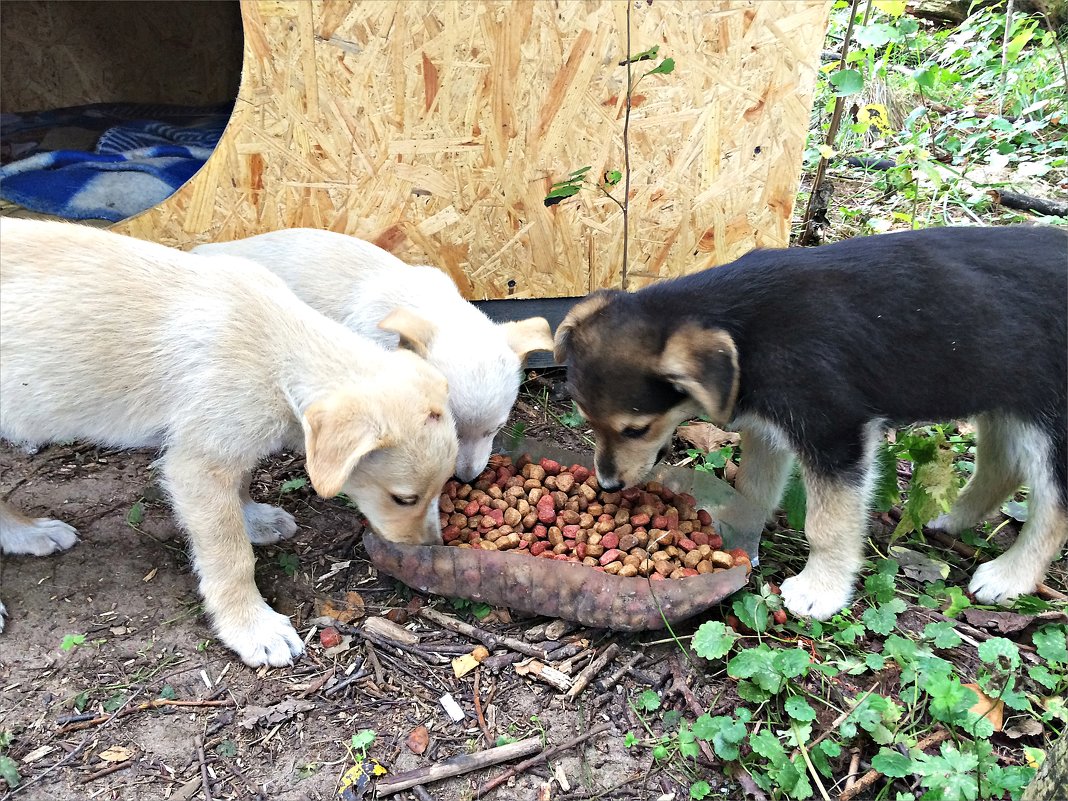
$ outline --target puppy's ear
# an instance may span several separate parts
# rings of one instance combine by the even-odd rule
[[[308,406],[303,415],[302,422],[305,437],[306,469],[315,490],[322,498],[332,498],[341,491],[347,479],[362,458],[372,451],[389,444],[379,433],[367,401],[353,394],[338,393]]]
[[[378,328],[398,334],[401,347],[412,351],[424,359],[428,356],[429,346],[436,333],[436,329],[433,324],[403,307],[398,307],[379,322]]]
[[[500,325],[505,335],[508,346],[518,356],[521,365],[530,353],[537,351],[553,351],[553,341],[551,329],[546,319],[542,317],[534,317],[523,320],[507,322]]]
[[[554,358],[557,364],[564,364],[568,356],[574,331],[590,318],[605,308],[618,290],[599,290],[573,306],[556,330],[554,349]]]
[[[738,353],[733,338],[723,329],[707,329],[695,324],[686,324],[669,337],[662,352],[659,365],[659,373],[678,389],[688,394],[698,402],[714,423],[720,424],[729,421],[738,394],[739,380]]]

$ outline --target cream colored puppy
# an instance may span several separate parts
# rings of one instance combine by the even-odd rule
[[[544,317],[497,324],[462,297],[447,273],[433,267],[408,265],[385,250],[354,237],[323,230],[301,228],[275,231],[242,240],[198,246],[193,252],[209,255],[223,253],[252,259],[281,277],[301,299],[318,311],[387,346],[396,347],[400,338],[394,328],[399,324],[409,332],[419,331],[428,344],[426,358],[446,376],[450,387],[449,404],[456,421],[459,446],[455,475],[468,482],[486,468],[495,434],[506,422],[518,394],[523,360],[532,351],[553,349],[551,330]],[[410,319],[408,311],[427,321],[425,325]]]
[[[6,219],[0,222],[0,437],[27,445],[78,439],[113,447],[162,447],[161,470],[177,518],[189,534],[202,597],[221,640],[251,666],[287,664],[304,649],[289,619],[272,611],[255,587],[252,542],[263,543],[292,535],[297,526],[288,512],[249,500],[250,473],[261,458],[282,448],[305,449],[310,480],[320,496],[350,495],[383,538],[412,543],[439,541],[437,497],[455,462],[457,444],[444,378],[421,358],[406,350],[388,351],[301,304],[279,279],[251,263],[230,257],[196,257],[163,246],[73,224]],[[77,531],[60,521],[28,518],[0,503],[0,552],[42,555],[72,547]]]

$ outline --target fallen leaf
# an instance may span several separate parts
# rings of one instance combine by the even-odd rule
[[[1024,615],[1009,611],[992,611],[970,608],[965,610],[962,614],[966,621],[977,628],[995,631],[1002,634],[1018,634],[1039,626],[1054,623],[1068,623],[1068,614],[1057,610],[1043,612],[1036,615]]]
[[[1004,702],[990,698],[977,684],[969,683],[961,685],[971,690],[978,696],[978,701],[973,706],[970,711],[987,719],[992,725],[995,732],[999,732],[1003,729]]]
[[[417,755],[422,755],[426,750],[429,744],[429,732],[425,726],[421,725],[413,729],[406,739],[406,745],[411,752]]]
[[[461,678],[477,668],[479,663],[472,654],[465,654],[452,659],[452,665],[456,678]]]
[[[129,760],[134,754],[133,750],[122,746],[114,745],[97,755],[102,760],[108,762],[123,762]]]
[[[323,655],[329,657],[334,657],[350,649],[353,637],[347,634],[341,636],[339,643],[330,647],[324,648]]]
[[[152,580],[156,575],[158,571],[158,568],[153,568],[142,578],[142,582],[146,583]]]
[[[374,759],[368,758],[348,769],[343,775],[339,783],[336,798],[340,801],[363,801],[372,785],[372,779],[387,773],[386,769]]]
[[[905,575],[915,580],[927,583],[946,579],[950,572],[950,566],[945,562],[930,557],[910,549],[899,546],[891,546],[890,551],[891,557],[898,561]]]
[[[304,712],[315,708],[315,702],[308,700],[290,698],[268,707],[249,705],[244,708],[242,717],[237,724],[243,728],[251,729],[257,726],[267,726],[286,721],[298,713]]]
[[[1006,728],[1004,732],[1009,738],[1016,739],[1027,736],[1035,736],[1043,734],[1044,728],[1038,720],[1029,717],[1023,718],[1013,726]]]
[[[741,436],[737,433],[725,431],[710,423],[698,422],[679,427],[676,432],[680,438],[699,450],[706,452],[715,451],[727,445],[738,445]]]
[[[322,601],[318,606],[318,616],[327,617],[342,623],[348,623],[365,615],[365,607],[362,597],[355,591],[345,592],[343,599],[336,601],[329,599]]]
[[[28,764],[39,760],[56,750],[56,746],[52,745],[43,745],[30,752],[21,759],[24,764]]]

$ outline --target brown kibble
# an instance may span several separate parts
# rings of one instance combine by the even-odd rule
[[[503,512],[503,519],[505,524],[514,528],[518,527],[522,521],[522,516],[518,510],[513,508],[509,508]]]
[[[726,552],[716,550],[711,555],[710,560],[715,567],[726,568],[734,567],[734,561],[732,556]]]
[[[615,575],[621,572],[624,566],[616,560],[611,562],[603,565],[604,569],[604,572]]]
[[[565,472],[561,472],[555,479],[556,488],[563,492],[568,493],[575,487],[575,478],[571,473]]]
[[[698,562],[696,568],[699,574],[705,574],[713,572],[714,568],[713,564],[709,560],[705,559]]]
[[[696,568],[697,566],[702,560],[700,552],[696,550],[692,550],[685,554],[682,561],[685,568]]]
[[[638,566],[633,564],[623,564],[617,575],[624,577],[634,577],[638,575]]]

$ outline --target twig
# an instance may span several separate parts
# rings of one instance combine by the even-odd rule
[[[109,765],[80,779],[80,784],[87,784],[109,775],[128,768],[135,764],[132,756],[129,760]]]
[[[882,774],[875,770],[871,770],[844,791],[838,796],[838,801],[849,801],[862,793],[875,783]],[[951,732],[945,729],[941,729],[917,743],[916,748],[921,751],[938,744],[951,737]]]
[[[499,776],[482,785],[476,792],[476,797],[480,798],[507,781],[512,777],[554,756],[558,753],[568,750],[613,728],[612,723],[605,723],[587,732],[577,736],[561,744],[547,749],[536,756],[510,768]]]
[[[432,765],[381,779],[377,785],[378,796],[390,795],[417,785],[428,784],[455,776],[461,775],[535,752],[541,747],[541,737],[531,737],[514,743],[487,749],[472,755],[462,754]]]
[[[632,79],[631,46],[631,2],[626,4],[626,47],[627,91],[625,105],[623,136],[624,162],[624,197],[621,205],[623,221],[623,244],[621,282],[621,288],[627,291],[629,282],[629,201],[631,174],[630,165],[629,130],[633,88]]]
[[[814,740],[808,745],[809,749],[813,748],[833,733],[835,733],[840,725],[860,706],[860,704],[878,688],[880,682],[876,682],[873,686],[855,701],[848,709],[843,712]]]
[[[505,636],[499,636],[439,612],[429,607],[424,607],[419,610],[419,615],[425,619],[451,631],[479,641],[492,650],[506,648],[528,656],[532,656],[544,661],[548,658],[546,651],[514,638]]]
[[[827,157],[821,156],[814,175],[809,200],[802,219],[799,244],[806,245],[811,241],[814,234],[812,221],[819,192],[829,161]],[[844,35],[839,64],[840,71],[845,69],[850,46],[850,41],[860,0],[852,0],[848,25]],[[844,106],[844,97],[840,95],[836,97],[831,119],[824,141],[828,147],[832,146],[839,128]]]
[[[608,645],[575,679],[566,695],[567,700],[573,700],[587,687],[590,682],[609,662],[613,660],[620,650],[618,645],[614,642]]]
[[[56,734],[61,735],[73,731],[82,730],[106,723],[114,719],[124,717],[140,712],[169,706],[174,707],[227,707],[236,705],[229,699],[207,700],[188,700],[166,699],[160,698],[122,709],[114,713],[93,717],[89,719],[66,724],[57,730]]]
[[[420,785],[416,785],[411,788],[413,793],[418,801],[435,801],[433,797],[429,794],[425,788]]]
[[[209,778],[202,737],[196,734],[194,741],[200,766],[202,785],[205,801],[212,801],[212,797]]]
[[[93,736],[92,733],[86,735],[78,745],[62,759],[39,774],[28,781],[20,784],[11,790],[3,796],[3,801],[9,799],[39,782],[55,770],[74,760],[87,745]]]
[[[605,690],[610,691],[622,678],[627,672],[637,665],[644,657],[644,653],[639,653],[634,655],[618,669],[608,677],[600,682]]]
[[[670,661],[671,674],[673,681],[672,688],[678,690],[687,705],[695,716],[700,717],[705,711],[690,688],[686,683],[685,678],[682,673],[682,667],[677,655]],[[718,764],[710,745],[705,740],[697,739],[697,745],[706,759],[711,764]]]
[[[315,681],[305,690],[298,697],[305,698],[318,692],[335,675],[335,669],[331,669],[323,674],[320,678]]]
[[[473,705],[476,713],[476,717],[483,734],[487,747],[491,746],[493,741],[483,714],[480,693],[480,679],[481,669],[476,669],[474,673],[473,696]]]
[[[809,752],[801,738],[796,721],[792,721],[791,724],[794,734],[799,746],[802,756],[812,778],[817,786],[824,801],[830,801],[829,796],[815,767],[810,759]]]
[[[856,782],[859,772],[861,753],[860,748],[853,748],[851,751],[851,758],[846,779],[845,790],[849,790]]]

